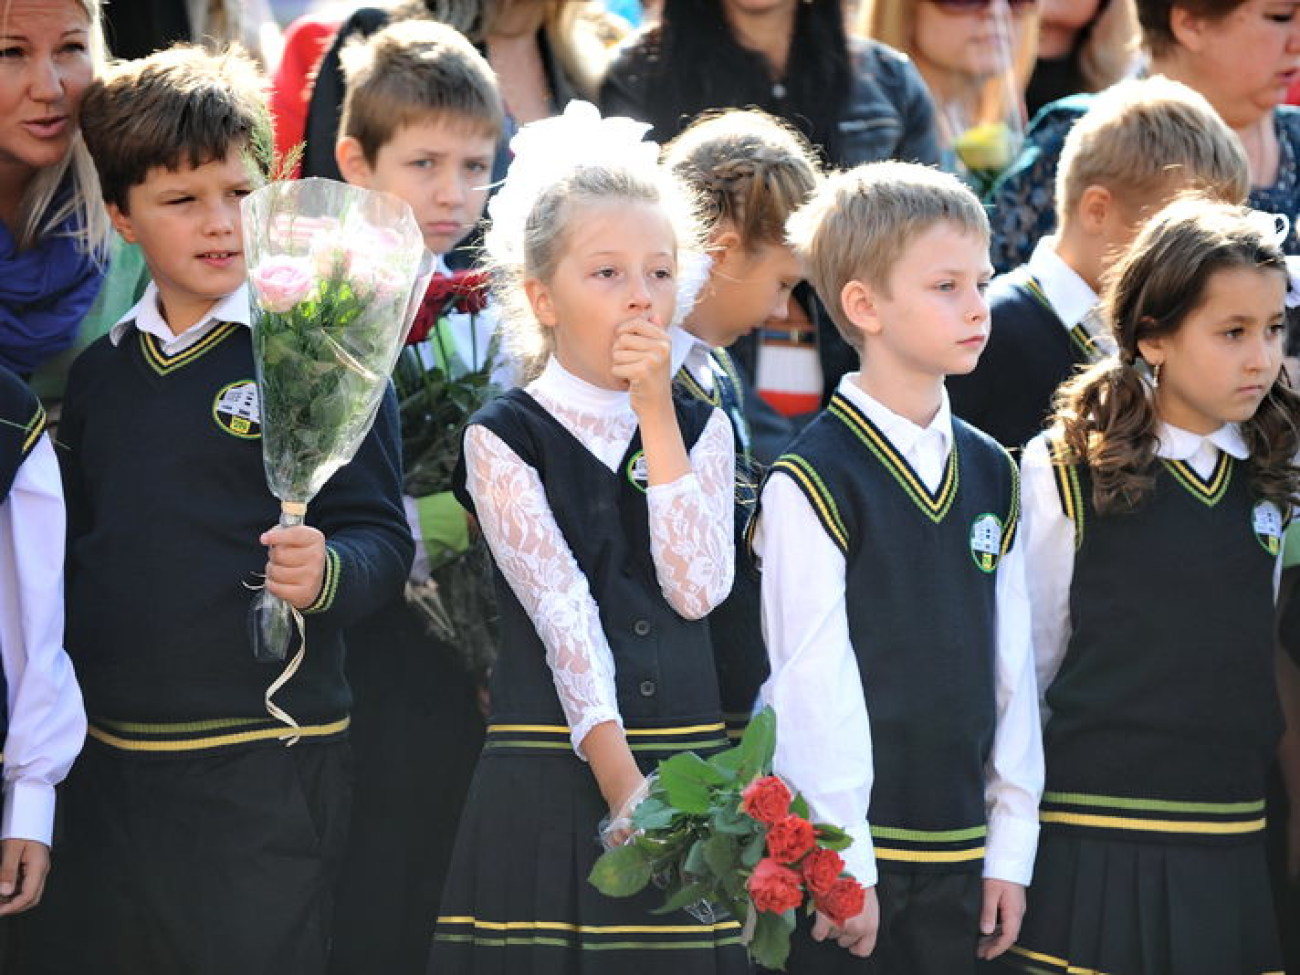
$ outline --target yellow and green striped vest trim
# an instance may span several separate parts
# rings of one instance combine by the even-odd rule
[[[781,471],[791,476],[807,497],[819,520],[841,552],[848,553],[849,535],[832,494],[818,473],[806,459],[796,454],[785,454],[778,459],[772,468],[772,472]],[[752,529],[757,520],[752,518],[749,527],[752,541]]]
[[[668,753],[690,751],[709,753],[724,749],[729,745],[723,721],[686,726],[654,728],[625,727],[625,734],[631,751],[635,753]],[[567,725],[510,723],[498,723],[488,725],[484,747],[485,751],[514,750],[563,753],[572,751],[571,730]]]
[[[678,371],[677,380],[692,398],[719,408],[721,404],[721,394],[716,384],[712,391],[706,391],[684,364]]]
[[[326,611],[332,606],[337,592],[340,574],[340,561],[337,551],[331,546],[327,545],[325,570],[320,591],[315,601],[301,611],[305,614],[314,614]]]
[[[245,327],[239,323],[220,323],[207,334],[193,344],[175,355],[169,356],[162,351],[160,341],[151,334],[142,331],[138,332],[141,347],[146,361],[158,375],[165,376],[181,368],[200,357],[239,329]]]
[[[1208,506],[1214,506],[1224,497],[1231,479],[1233,465],[1232,458],[1226,452],[1220,451],[1215,468],[1208,480],[1203,480],[1190,465],[1180,460],[1163,459],[1162,462],[1179,483],[1195,497]]]
[[[1074,964],[1065,959],[1042,952],[1032,950],[1017,943],[1010,948],[1006,959],[1009,964],[1028,975],[1112,975],[1102,970]],[[1281,971],[1265,971],[1259,975],[1286,975]]]
[[[7,420],[0,418],[0,424],[14,428],[22,431],[22,438],[19,455],[20,461],[26,458],[34,448],[39,438],[46,428],[47,414],[42,404],[38,400],[34,413],[25,423]]]
[[[699,950],[740,943],[741,929],[739,922],[731,919],[710,924],[679,924],[597,925],[538,920],[491,921],[463,915],[438,916],[434,939],[441,942],[472,944],[478,947],[542,946],[596,951],[619,950]]]
[[[1021,505],[1021,488],[1019,468],[1013,458],[1008,453],[1006,457],[1010,468],[1012,489],[1011,496],[1011,502],[1004,527],[1001,548],[1001,556],[1005,557],[1012,547],[1018,530]]]
[[[1231,836],[1259,832],[1266,826],[1264,799],[1226,803],[1192,802],[1047,791],[1043,796],[1040,807],[1041,823],[1070,827],[1193,836]]]
[[[228,748],[264,741],[287,740],[294,737],[309,738],[327,738],[340,736],[346,732],[351,718],[345,717],[329,723],[303,725],[298,728],[288,728],[281,722],[265,718],[228,718],[179,723],[147,723],[118,721],[101,718],[90,718],[88,733],[90,737],[107,746],[124,751],[161,754],[206,751]]]
[[[877,860],[918,863],[959,863],[980,860],[984,856],[987,827],[983,825],[959,829],[936,831],[872,825],[870,829]]]
[[[1100,356],[1093,339],[1080,322],[1067,329],[1068,338],[1086,361],[1094,361]],[[1052,305],[1040,283],[1033,275],[1026,272],[1020,277],[1020,282],[1037,302],[1061,322],[1059,314]]]
[[[1066,446],[1057,440],[1049,436],[1046,442],[1052,462],[1054,478],[1064,513],[1074,526],[1075,546],[1076,552],[1081,546],[1084,538],[1086,507],[1076,464],[1068,459]]]
[[[959,481],[958,460],[956,447],[951,448],[943,479],[933,495],[879,429],[845,397],[837,392],[832,398],[827,411],[843,422],[885,467],[921,511],[936,524],[943,520],[956,498]]]

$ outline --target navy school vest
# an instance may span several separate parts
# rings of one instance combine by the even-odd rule
[[[643,453],[638,430],[616,470],[611,471],[525,391],[515,388],[481,409],[471,421],[493,432],[538,474],[555,520],[589,586],[614,656],[618,708],[632,739],[638,731],[673,727],[675,744],[704,748],[722,743],[718,695],[707,622],[682,619],[661,594],[651,555]],[[545,656],[545,650],[534,624],[497,569],[495,573],[501,614],[501,652],[493,670],[491,688],[494,727],[563,727],[565,719]],[[711,411],[697,402],[676,398],[677,415],[688,451],[702,433]],[[458,496],[472,511],[462,460],[457,476]],[[707,729],[681,736],[675,733],[684,728]]]
[[[1203,840],[1243,838],[1262,830],[1266,773],[1282,728],[1273,667],[1274,569],[1287,514],[1251,491],[1248,465],[1222,453],[1208,481],[1183,462],[1162,460],[1155,463],[1153,492],[1135,510],[1099,516],[1092,504],[1092,480],[1086,465],[1067,463],[1053,444],[1056,481],[1063,508],[1075,525],[1076,551],[1069,601],[1071,634],[1063,662],[1044,699],[1051,711],[1045,738],[1047,785],[1041,814],[1045,824],[1117,832],[1130,837]]]
[[[985,771],[995,732],[996,579],[999,563],[1013,543],[1019,516],[1018,474],[1008,454],[990,438],[954,417],[954,443],[940,487],[932,495],[886,438],[857,407],[839,392],[773,467],[772,476],[788,476],[798,485],[846,561],[846,604],[850,633],[870,716],[875,775],[869,817],[880,870],[975,871],[981,867],[986,832]]]

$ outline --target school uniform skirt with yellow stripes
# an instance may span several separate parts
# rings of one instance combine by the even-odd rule
[[[664,902],[662,893],[652,887],[631,898],[608,899],[586,880],[601,850],[597,836],[599,820],[608,812],[590,768],[572,752],[567,727],[538,725],[491,725],[467,800],[433,938],[428,975],[632,975],[667,972],[677,975],[744,975],[750,971],[737,920],[725,918],[704,924],[683,911],[664,915],[651,913]],[[658,760],[685,749],[707,754],[727,744],[722,723],[714,721],[666,729],[628,729],[629,742],[643,770],[652,770]]]
[[[1002,960],[1008,970],[1044,975],[1283,975],[1263,841],[1264,803],[1184,803],[1047,792],[1042,802],[1042,830],[1021,938]]]

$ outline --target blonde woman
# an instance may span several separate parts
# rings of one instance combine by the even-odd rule
[[[989,183],[1009,162],[1018,146],[1025,120],[1024,91],[1034,64],[1037,35],[1037,0],[862,0],[857,25],[859,32],[907,53],[913,59],[934,100],[936,125],[946,168],[967,177],[977,184]]]
[[[74,343],[79,323],[95,298],[103,271],[100,258],[108,233],[93,168],[79,136],[78,113],[82,96],[103,56],[98,0],[4,0],[0,5],[0,182],[0,364],[25,378],[48,360]]]

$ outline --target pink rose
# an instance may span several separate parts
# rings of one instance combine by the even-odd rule
[[[345,244],[341,234],[326,233],[314,237],[310,246],[311,257],[316,271],[321,278],[331,278],[348,275],[354,260],[354,252]]]
[[[310,294],[316,283],[308,263],[304,259],[285,256],[272,256],[265,259],[250,272],[251,285],[258,302],[265,311],[273,313],[286,313]]]

